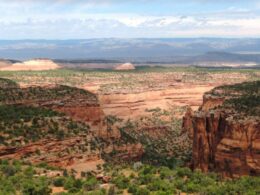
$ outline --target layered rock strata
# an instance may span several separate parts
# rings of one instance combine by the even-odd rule
[[[255,83],[253,91],[255,91],[249,95],[241,91],[237,90],[227,91],[216,89],[209,93],[205,94],[203,104],[198,112],[188,112],[184,118],[184,122],[183,126],[185,130],[189,131],[193,140],[193,148],[192,165],[194,169],[198,168],[204,171],[216,171],[227,177],[236,177],[244,175],[260,175],[260,116],[257,112],[251,113],[252,109],[255,109],[260,106],[260,102],[256,101],[254,107],[248,109],[248,111],[240,110],[238,108],[243,109],[250,106],[252,102],[248,104],[244,99],[259,99],[259,83]],[[235,101],[236,104],[239,97],[241,99],[239,107],[237,104],[232,105],[230,102]],[[237,84],[235,87],[240,88]]]

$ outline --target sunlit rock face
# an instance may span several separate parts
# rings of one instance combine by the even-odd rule
[[[33,70],[52,70],[60,68],[60,66],[51,60],[49,59],[32,59],[32,60],[11,64],[7,65],[9,66],[0,67],[0,70],[5,71],[3,70],[10,71]]]
[[[259,102],[247,111],[242,111],[236,108],[244,109],[247,105],[246,101],[241,101],[240,105],[238,108],[237,104],[233,106],[227,102],[233,98],[237,99],[242,96],[241,100],[249,97],[249,95],[244,97],[237,91],[233,94],[221,92],[216,95],[213,90],[211,96],[208,92],[204,97],[204,101],[199,111],[193,113],[188,111],[184,118],[184,130],[189,131],[190,132],[190,136],[193,140],[193,148],[192,165],[194,169],[200,169],[205,172],[210,171],[216,171],[227,177],[236,177],[246,175],[260,175],[260,115],[258,114]],[[255,85],[256,89],[252,94],[253,98],[259,99],[259,85]],[[256,110],[256,112],[252,113],[252,109]]]
[[[115,70],[135,70],[135,66],[131,63],[126,63],[119,65],[116,67],[115,66]]]

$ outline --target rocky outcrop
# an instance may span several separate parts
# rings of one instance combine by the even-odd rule
[[[219,106],[223,105],[224,101],[225,101],[225,97],[216,97],[209,94],[205,94],[203,97],[203,103],[201,107],[200,106],[200,110],[205,111],[209,111],[211,109],[217,108]]]
[[[19,147],[10,147],[0,146],[0,159],[22,159],[29,161],[33,163],[38,163],[45,162],[53,166],[66,167],[74,164],[100,159],[100,152],[98,149],[94,150],[91,150],[90,143],[85,148],[87,141],[91,138],[86,135],[80,135],[82,136],[68,138],[63,140],[51,139],[45,139]],[[79,149],[85,146],[84,151]]]
[[[105,157],[106,159],[113,158],[112,160],[115,161],[121,161],[136,160],[140,160],[142,156],[144,153],[144,148],[142,144],[138,143],[130,144],[132,143],[126,143],[128,144],[123,144],[119,146],[117,145],[111,144],[107,147],[104,149],[105,154],[108,154],[109,158]]]
[[[7,64],[4,66],[0,66],[0,70],[5,71],[18,71],[35,70],[37,71],[42,70],[52,70],[60,68],[60,66],[51,60],[49,59],[32,59],[34,60],[25,61],[21,63],[20,62],[18,63],[10,64],[12,63]]]
[[[115,115],[121,118],[128,119],[130,115],[132,119],[144,116],[150,114],[145,110],[158,107],[165,110],[169,109],[171,105],[175,105],[182,106],[190,105],[194,109],[198,108],[202,102],[202,97],[204,93],[212,89],[215,86],[207,85],[199,85],[187,84],[185,85],[181,84],[177,84],[173,87],[169,87],[166,89],[145,91],[137,93],[121,93],[103,94],[99,94],[99,98],[101,106],[104,111],[106,115]]]
[[[238,120],[240,121],[235,120],[226,113],[216,111],[211,113],[199,112],[192,116],[193,126],[193,167],[198,168],[204,171],[217,171],[228,177],[234,177],[242,175],[259,175],[260,173],[260,122],[259,120],[250,119]]]
[[[188,112],[184,118],[184,129],[190,132],[193,140],[193,146],[192,165],[194,169],[198,168],[204,171],[216,171],[227,177],[236,177],[244,175],[260,175],[260,116],[256,115],[248,115],[239,111],[226,103],[227,99],[232,98],[227,94],[210,96],[209,92],[204,99],[204,101],[200,111],[194,112]]]
[[[192,118],[191,116],[193,115],[193,111],[191,107],[188,107],[186,112],[184,116],[183,117],[183,122],[182,126],[183,132],[188,132],[189,137],[192,139],[193,137],[193,125]]]
[[[127,63],[119,65],[114,68],[116,70],[135,70],[135,66],[131,63]]]

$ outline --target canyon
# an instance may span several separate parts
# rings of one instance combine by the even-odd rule
[[[75,170],[79,173],[86,171],[88,166],[95,169],[97,165],[106,162],[137,161],[151,162],[168,166],[172,166],[177,158],[189,165],[188,160],[192,160],[193,169],[199,168],[205,171],[217,171],[228,177],[236,177],[242,175],[258,175],[258,119],[251,118],[239,119],[230,118],[229,114],[233,116],[234,109],[226,109],[216,110],[224,104],[228,97],[222,95],[218,86],[243,82],[257,79],[259,73],[233,73],[177,72],[139,72],[135,73],[122,71],[103,72],[96,71],[92,72],[65,70],[59,69],[54,71],[5,73],[5,79],[0,79],[0,104],[6,108],[13,106],[17,107],[19,112],[19,106],[26,106],[31,109],[42,108],[56,112],[62,115],[32,117],[30,122],[20,121],[15,121],[10,130],[0,135],[7,140],[0,148],[0,159],[23,159],[37,164],[42,161],[52,165]],[[32,128],[41,135],[34,140],[26,140],[27,133],[15,137],[11,137],[13,129],[25,128],[24,132]],[[48,125],[56,131],[48,132]],[[182,116],[184,129],[181,129]],[[60,127],[55,130],[55,123]],[[9,128],[8,123],[4,125]],[[42,128],[37,127],[38,123]],[[243,147],[239,144],[243,143]],[[250,148],[250,152],[246,148]],[[63,131],[64,135],[59,130]]]
[[[114,138],[120,140],[120,132],[116,129],[108,132],[105,115],[99,104],[97,96],[92,93],[85,90],[67,86],[57,85],[22,87],[6,79],[2,79],[0,91],[1,120],[1,125],[5,127],[0,134],[1,142],[4,141],[0,148],[0,159],[22,159],[36,164],[44,161],[48,164],[74,170],[80,173],[83,165],[86,168],[90,164],[102,164],[103,160],[102,155],[117,151],[118,154],[113,157],[116,159],[139,159],[143,152],[143,145],[124,143],[115,145],[113,142]],[[48,109],[39,111],[42,112],[52,111],[62,114],[49,117],[50,116],[35,115],[28,119],[27,115],[38,109]],[[18,119],[14,121],[7,119],[5,115],[10,110],[9,115],[15,116],[21,114]],[[36,135],[29,134],[29,140],[27,140],[25,131],[30,131],[30,128],[34,128]],[[16,129],[23,128],[18,136],[13,137],[13,127],[15,132]],[[13,113],[11,109],[15,109],[17,113]],[[22,114],[29,109],[29,113]],[[94,170],[97,166],[92,166]]]
[[[130,115],[132,119],[133,118],[137,118],[150,114],[146,111],[149,109],[160,108],[166,110],[173,106],[189,106],[195,110],[201,105],[202,101],[203,94],[208,91],[214,88],[214,85],[207,85],[185,84],[175,84],[175,86],[167,89],[145,91],[137,93],[126,93],[104,94],[99,94],[99,99],[103,110],[106,115],[115,115],[124,119],[128,119]]]
[[[100,151],[96,146],[98,143],[97,137],[101,136],[103,131],[105,130],[104,115],[100,107],[97,99],[95,95],[89,92],[82,90],[65,86],[61,86],[53,85],[54,86],[37,87],[21,88],[18,86],[11,86],[8,88],[0,90],[1,96],[1,106],[7,106],[6,108],[8,109],[13,106],[19,111],[19,107],[22,105],[21,112],[26,109],[32,109],[43,108],[65,114],[65,116],[56,116],[51,118],[39,116],[35,118],[33,118],[32,123],[28,123],[26,129],[35,126],[37,131],[46,129],[46,132],[43,132],[43,137],[35,141],[25,141],[23,136],[11,139],[12,143],[6,146],[2,145],[0,148],[0,159],[26,159],[31,162],[35,163],[46,162],[52,165],[65,167],[84,162],[87,162],[100,159]],[[60,134],[59,138],[55,137],[53,133],[45,134],[53,128],[51,124],[54,124],[55,131],[60,131],[60,127],[64,133]],[[14,121],[13,123],[18,129],[20,125],[24,126],[23,114],[21,117],[22,122]],[[69,133],[74,128],[79,128],[76,133],[73,133],[68,137],[63,138],[63,134]],[[4,133],[0,135],[8,138],[8,132],[6,129]],[[73,121],[78,121],[81,123],[71,122]],[[6,80],[1,81],[6,83]],[[47,130],[45,125],[48,125]],[[34,125],[35,121],[37,125]]]
[[[207,73],[203,72],[199,73],[193,72],[157,72],[140,72],[134,73],[130,72],[100,73],[100,75],[90,75],[84,83],[79,83],[77,87],[90,91],[97,95],[98,98],[105,115],[113,115],[126,120],[129,118],[134,119],[149,115],[146,110],[157,108],[167,110],[174,106],[188,106],[195,110],[199,108],[203,101],[203,94],[218,86],[238,83],[254,79],[251,74],[235,73],[236,72],[228,73]],[[255,73],[258,78],[260,75]]]

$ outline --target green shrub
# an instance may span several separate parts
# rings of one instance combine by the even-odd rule
[[[33,180],[24,180],[23,182],[22,191],[24,195],[47,195],[51,193],[51,189],[49,188],[49,184],[47,179],[43,177],[40,177],[40,178]]]
[[[35,173],[35,171],[33,167],[31,166],[27,167],[25,170],[24,168],[24,172],[23,170],[25,176],[29,178],[32,178]]]
[[[61,187],[64,186],[65,180],[65,178],[63,177],[56,177],[58,178],[54,178],[53,183],[53,185],[57,187]]]
[[[127,178],[123,175],[121,175],[117,176],[114,180],[113,178],[113,183],[120,189],[124,189],[128,188],[129,183],[129,179]]]
[[[103,189],[99,189],[101,190],[90,191],[92,192],[87,192],[86,195],[105,195],[106,193],[107,192]]]
[[[5,176],[9,177],[15,175],[17,171],[15,167],[12,165],[2,165],[1,168],[1,170]]]
[[[192,175],[192,171],[188,168],[177,168],[176,171],[176,175],[179,177],[185,177],[183,176],[191,177]]]
[[[84,191],[89,191],[97,189],[98,185],[98,182],[96,178],[94,177],[90,177],[83,183],[83,187]]]
[[[162,180],[158,178],[154,179],[151,183],[148,184],[147,188],[151,191],[173,191],[173,189],[170,183],[165,180]]]
[[[138,181],[141,185],[145,185],[151,183],[154,178],[155,177],[151,174],[146,174],[148,175],[140,175]]]
[[[128,188],[128,192],[133,194],[137,193],[138,189],[138,186],[135,184],[130,184]]]
[[[143,188],[138,188],[137,192],[132,195],[150,195],[150,191],[146,188],[142,187]]]
[[[67,177],[64,183],[64,187],[67,191],[68,190],[71,188],[73,188],[74,184],[74,180],[76,180],[72,177]]]

